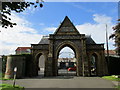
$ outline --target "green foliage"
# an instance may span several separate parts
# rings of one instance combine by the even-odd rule
[[[120,22],[115,26],[113,27],[114,33],[110,35],[109,39],[110,38],[111,39],[112,37],[115,41],[116,51],[119,56],[120,56]],[[119,22],[120,20],[120,19],[118,20]]]
[[[2,72],[0,72],[0,78],[2,78]]]
[[[44,1],[41,0],[40,4],[39,1],[36,1],[36,3],[30,2],[2,2],[2,11],[0,13],[2,16],[2,22],[1,20],[2,27],[6,28],[10,26],[11,27],[13,27],[13,25],[18,25],[14,22],[11,22],[11,18],[7,17],[11,15],[11,11],[14,11],[18,13],[25,11],[24,10],[32,5],[33,5],[35,9],[38,5],[39,6],[42,8],[43,6],[42,2]]]
[[[104,76],[101,78],[114,81],[120,81],[120,78],[118,78],[114,76]]]
[[[4,79],[4,77],[0,78],[0,80],[5,80],[3,81],[10,80],[14,80],[12,79]]]
[[[2,77],[4,77],[4,73],[1,72],[0,75]]]
[[[0,80],[14,80],[12,79],[4,79],[4,73],[0,72]]]
[[[7,56],[2,56],[2,74],[4,75],[6,68]]]
[[[24,90],[24,88],[17,85],[14,87],[12,86],[14,85],[6,84],[0,84],[0,87],[2,87],[1,90]]]

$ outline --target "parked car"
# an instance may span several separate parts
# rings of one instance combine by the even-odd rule
[[[68,71],[76,71],[76,67],[77,66],[68,68]]]

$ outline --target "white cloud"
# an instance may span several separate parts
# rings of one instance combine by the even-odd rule
[[[65,48],[62,48],[59,54],[59,58],[71,58],[75,57],[75,53],[72,49],[68,47],[63,47]]]
[[[7,29],[0,27],[1,32],[0,33],[0,37],[3,37],[1,38],[0,39],[0,55],[7,54],[13,54],[15,53],[15,49],[20,46],[30,46],[30,44],[38,43],[42,36],[43,35],[39,35],[36,30],[30,27],[31,23],[26,20],[23,18],[21,18],[16,15],[12,13],[11,17],[12,21],[12,22],[16,22],[17,24],[17,26],[12,27],[14,28],[10,28],[8,27]]]
[[[95,13],[96,12],[92,9],[89,9],[80,5],[78,5],[74,3],[72,5],[77,8],[84,11],[91,13]]]
[[[76,25],[76,27],[82,35],[83,34],[91,35],[92,37],[96,42],[97,43],[106,43],[106,41],[105,37],[107,37],[105,35],[106,31],[105,33],[106,29],[106,25],[107,23],[108,36],[112,34],[110,33],[113,33],[112,27],[114,26],[112,23],[112,18],[104,15],[94,14],[93,17],[93,19],[95,23],[94,24],[88,23],[87,23],[80,25]],[[111,49],[115,48],[113,46],[113,44],[114,42],[111,40],[109,40],[110,48]]]
[[[44,29],[44,30],[48,31],[53,32],[58,28],[55,27],[48,27]]]
[[[107,16],[103,15],[94,14],[93,16],[94,16],[93,20],[99,24],[112,24],[112,18]]]
[[[31,15],[32,16],[35,12],[39,11],[39,7],[38,9],[39,5],[36,9],[34,6],[34,5],[29,6],[31,7],[26,8],[24,12],[21,12],[21,14],[26,15]],[[35,2],[36,1],[32,1],[30,2]],[[27,1],[29,2],[31,1]],[[41,9],[42,11],[42,8]]]

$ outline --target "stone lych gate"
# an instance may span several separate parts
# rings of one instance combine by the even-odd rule
[[[43,37],[39,43],[37,44],[33,44],[31,45],[32,49],[31,51],[32,55],[33,64],[32,71],[33,72],[32,74],[33,76],[37,76],[38,74],[38,69],[39,57],[42,55],[44,55],[45,59],[45,68],[44,75],[47,76],[57,76],[58,74],[58,65],[57,67],[59,53],[61,49],[67,46],[71,48],[74,51],[76,60],[76,75],[79,76],[92,76],[92,66],[96,66],[95,67],[94,73],[97,77],[98,76],[106,75],[107,73],[107,66],[104,53],[104,45],[102,44],[96,44],[93,39],[89,36],[87,36],[84,34],[80,34],[68,17],[66,16],[62,23],[60,25],[56,30],[54,34],[50,34],[49,37]],[[92,62],[94,62],[94,65],[93,64]],[[94,57],[94,61],[93,59]],[[89,31],[89,28],[88,29]]]

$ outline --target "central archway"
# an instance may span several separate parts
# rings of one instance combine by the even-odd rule
[[[79,57],[80,55],[78,55],[79,53],[77,49],[77,46],[73,42],[67,41],[66,42],[62,42],[61,44],[58,45],[57,49],[56,49],[56,53],[55,56],[56,56],[56,73],[57,73],[57,75],[60,75],[60,73],[59,73],[59,67],[58,67],[58,63],[60,62],[58,60],[59,59],[59,54],[60,54],[60,52],[63,48],[68,47],[73,51],[74,54],[74,58],[72,58],[74,63],[73,63],[73,66],[71,68],[73,68],[74,67],[76,70],[75,70],[75,73],[73,74],[75,76],[78,75],[80,73]],[[68,68],[69,68],[69,65],[67,61],[70,61],[70,60],[66,60],[66,62],[63,63],[66,64],[64,68],[66,68],[69,71]],[[70,72],[66,72],[67,74],[66,75],[73,75]],[[62,68],[63,69],[63,68]],[[70,74],[69,73],[70,73]],[[64,75],[65,75],[65,74]]]
[[[59,53],[58,60],[58,76],[76,76],[76,60],[74,51],[70,48],[70,47],[66,46],[62,48]]]

